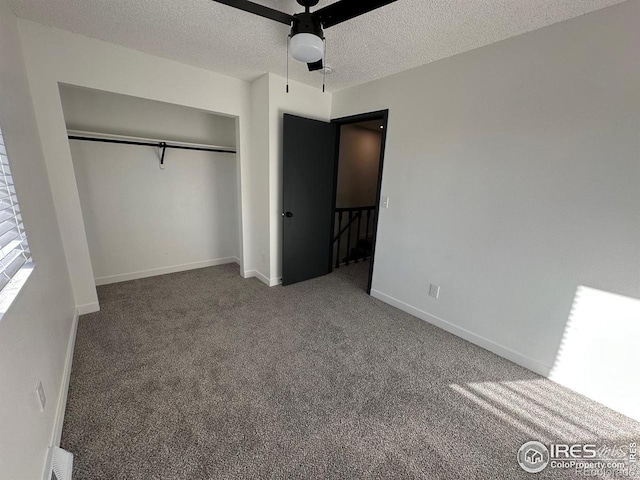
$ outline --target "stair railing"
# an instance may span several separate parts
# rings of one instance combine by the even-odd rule
[[[340,251],[342,239],[346,232],[347,252],[344,264],[349,265],[352,254],[351,244],[352,232],[352,228],[357,221],[355,245],[357,254],[354,258],[354,263],[358,263],[359,259],[365,259],[369,256],[366,251],[362,256],[358,250],[358,245],[360,238],[363,218],[366,214],[365,243],[369,243],[370,230],[373,226],[372,220],[375,213],[375,206],[366,206],[362,207],[336,208],[333,213],[337,215],[338,225],[338,232],[333,239],[336,255],[335,268],[340,268]],[[343,219],[346,213],[348,217],[347,222],[343,227]]]

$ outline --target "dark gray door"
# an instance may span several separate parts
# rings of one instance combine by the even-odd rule
[[[336,125],[330,123],[284,114],[283,166],[283,253],[282,284],[287,285],[328,274],[331,250],[331,232],[333,217],[334,175],[335,169]]]

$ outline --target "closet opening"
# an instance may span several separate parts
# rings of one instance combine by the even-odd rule
[[[60,93],[84,224],[96,286],[210,266],[240,262],[239,186],[236,153],[236,119],[189,107],[108,92],[60,84]]]

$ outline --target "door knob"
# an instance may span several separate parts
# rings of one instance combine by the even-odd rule
[[[293,213],[289,211],[282,213],[283,216],[289,218],[293,217]]]

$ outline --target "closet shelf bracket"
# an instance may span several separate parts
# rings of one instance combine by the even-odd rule
[[[163,169],[164,169],[164,161],[166,150],[167,145],[166,142],[161,142],[160,141],[159,146],[161,149],[160,168]]]

